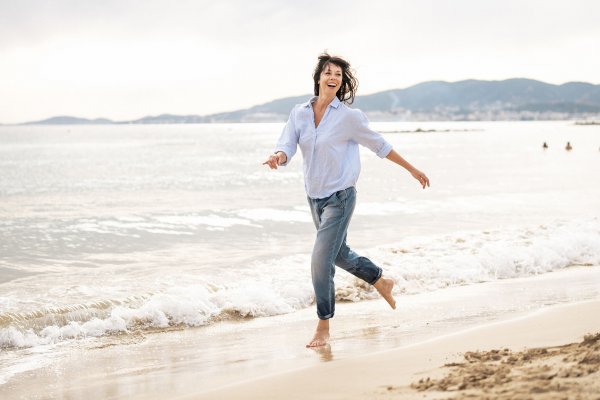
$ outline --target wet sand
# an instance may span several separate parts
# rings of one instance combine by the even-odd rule
[[[600,344],[598,340],[600,328],[600,300],[552,307],[516,319],[490,324],[403,348],[378,353],[255,380],[214,391],[181,397],[187,399],[424,399],[455,398],[556,399],[565,398],[599,399]]]
[[[134,332],[63,344],[54,348],[21,349],[10,353],[13,373],[5,384],[0,384],[0,399],[26,399],[83,398],[87,400],[133,398],[237,399],[378,398],[448,398],[459,392],[447,390],[458,385],[449,383],[445,390],[436,390],[445,383],[411,388],[411,384],[424,380],[433,383],[452,373],[467,377],[470,371],[455,372],[460,363],[471,366],[463,354],[469,352],[510,349],[513,356],[522,350],[581,342],[584,335],[600,331],[600,267],[582,267],[534,277],[504,280],[474,285],[460,286],[412,296],[397,296],[399,309],[392,311],[383,299],[353,303],[339,303],[333,323],[331,345],[315,351],[303,348],[313,331],[315,322],[314,309],[310,308],[291,314],[246,320],[221,322],[207,327],[182,329],[175,327],[154,332]]]

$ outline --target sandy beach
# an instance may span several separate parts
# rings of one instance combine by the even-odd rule
[[[600,300],[582,303],[556,306],[516,319],[490,324],[406,347],[268,377],[197,395],[182,397],[188,399],[430,399],[438,398],[551,399],[571,398],[600,399]]]
[[[0,388],[1,399],[165,399],[395,399],[449,398],[455,395],[496,398],[532,398],[540,392],[545,400],[551,393],[568,398],[597,399],[590,392],[598,380],[598,336],[590,337],[580,346],[585,336],[600,333],[600,268],[582,267],[538,276],[455,287],[411,296],[398,296],[399,308],[393,312],[382,299],[357,303],[340,302],[330,345],[315,351],[304,347],[314,327],[314,310],[308,309],[293,314],[226,322],[194,329],[177,328],[99,337],[52,348],[21,349],[14,352],[13,374]]]

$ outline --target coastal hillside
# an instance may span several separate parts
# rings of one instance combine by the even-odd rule
[[[352,107],[361,108],[372,121],[399,121],[456,120],[547,120],[570,119],[598,119],[600,115],[600,86],[583,82],[571,82],[560,85],[556,85],[530,79],[516,78],[500,81],[467,80],[455,82],[433,81],[424,82],[404,89],[395,89],[357,97]],[[110,121],[105,119],[89,120],[72,117],[56,117],[40,121],[30,122],[29,124],[131,123],[135,124],[237,122],[280,122],[285,121],[293,105],[303,102],[311,96],[308,92],[304,95],[278,99],[246,109],[207,115],[178,115],[166,114],[146,117],[129,121]]]

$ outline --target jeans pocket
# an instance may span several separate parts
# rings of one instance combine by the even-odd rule
[[[346,190],[341,190],[337,192],[336,191],[335,195],[338,200],[341,204],[343,206],[345,206],[348,195]]]

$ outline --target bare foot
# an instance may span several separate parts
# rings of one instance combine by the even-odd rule
[[[327,344],[330,337],[329,332],[329,320],[319,320],[315,333],[312,339],[306,346],[307,348],[323,346]]]
[[[376,288],[379,293],[388,303],[392,309],[396,309],[396,302],[392,295],[392,291],[394,284],[394,280],[381,277],[373,286]]]
[[[317,354],[318,354],[321,360],[322,361],[326,362],[331,361],[333,360],[333,356],[331,348],[331,346],[328,342],[326,345],[317,347],[311,347],[309,348]]]
[[[328,331],[316,331],[314,336],[312,340],[305,346],[308,348],[315,347],[324,346],[327,344],[330,337]]]

